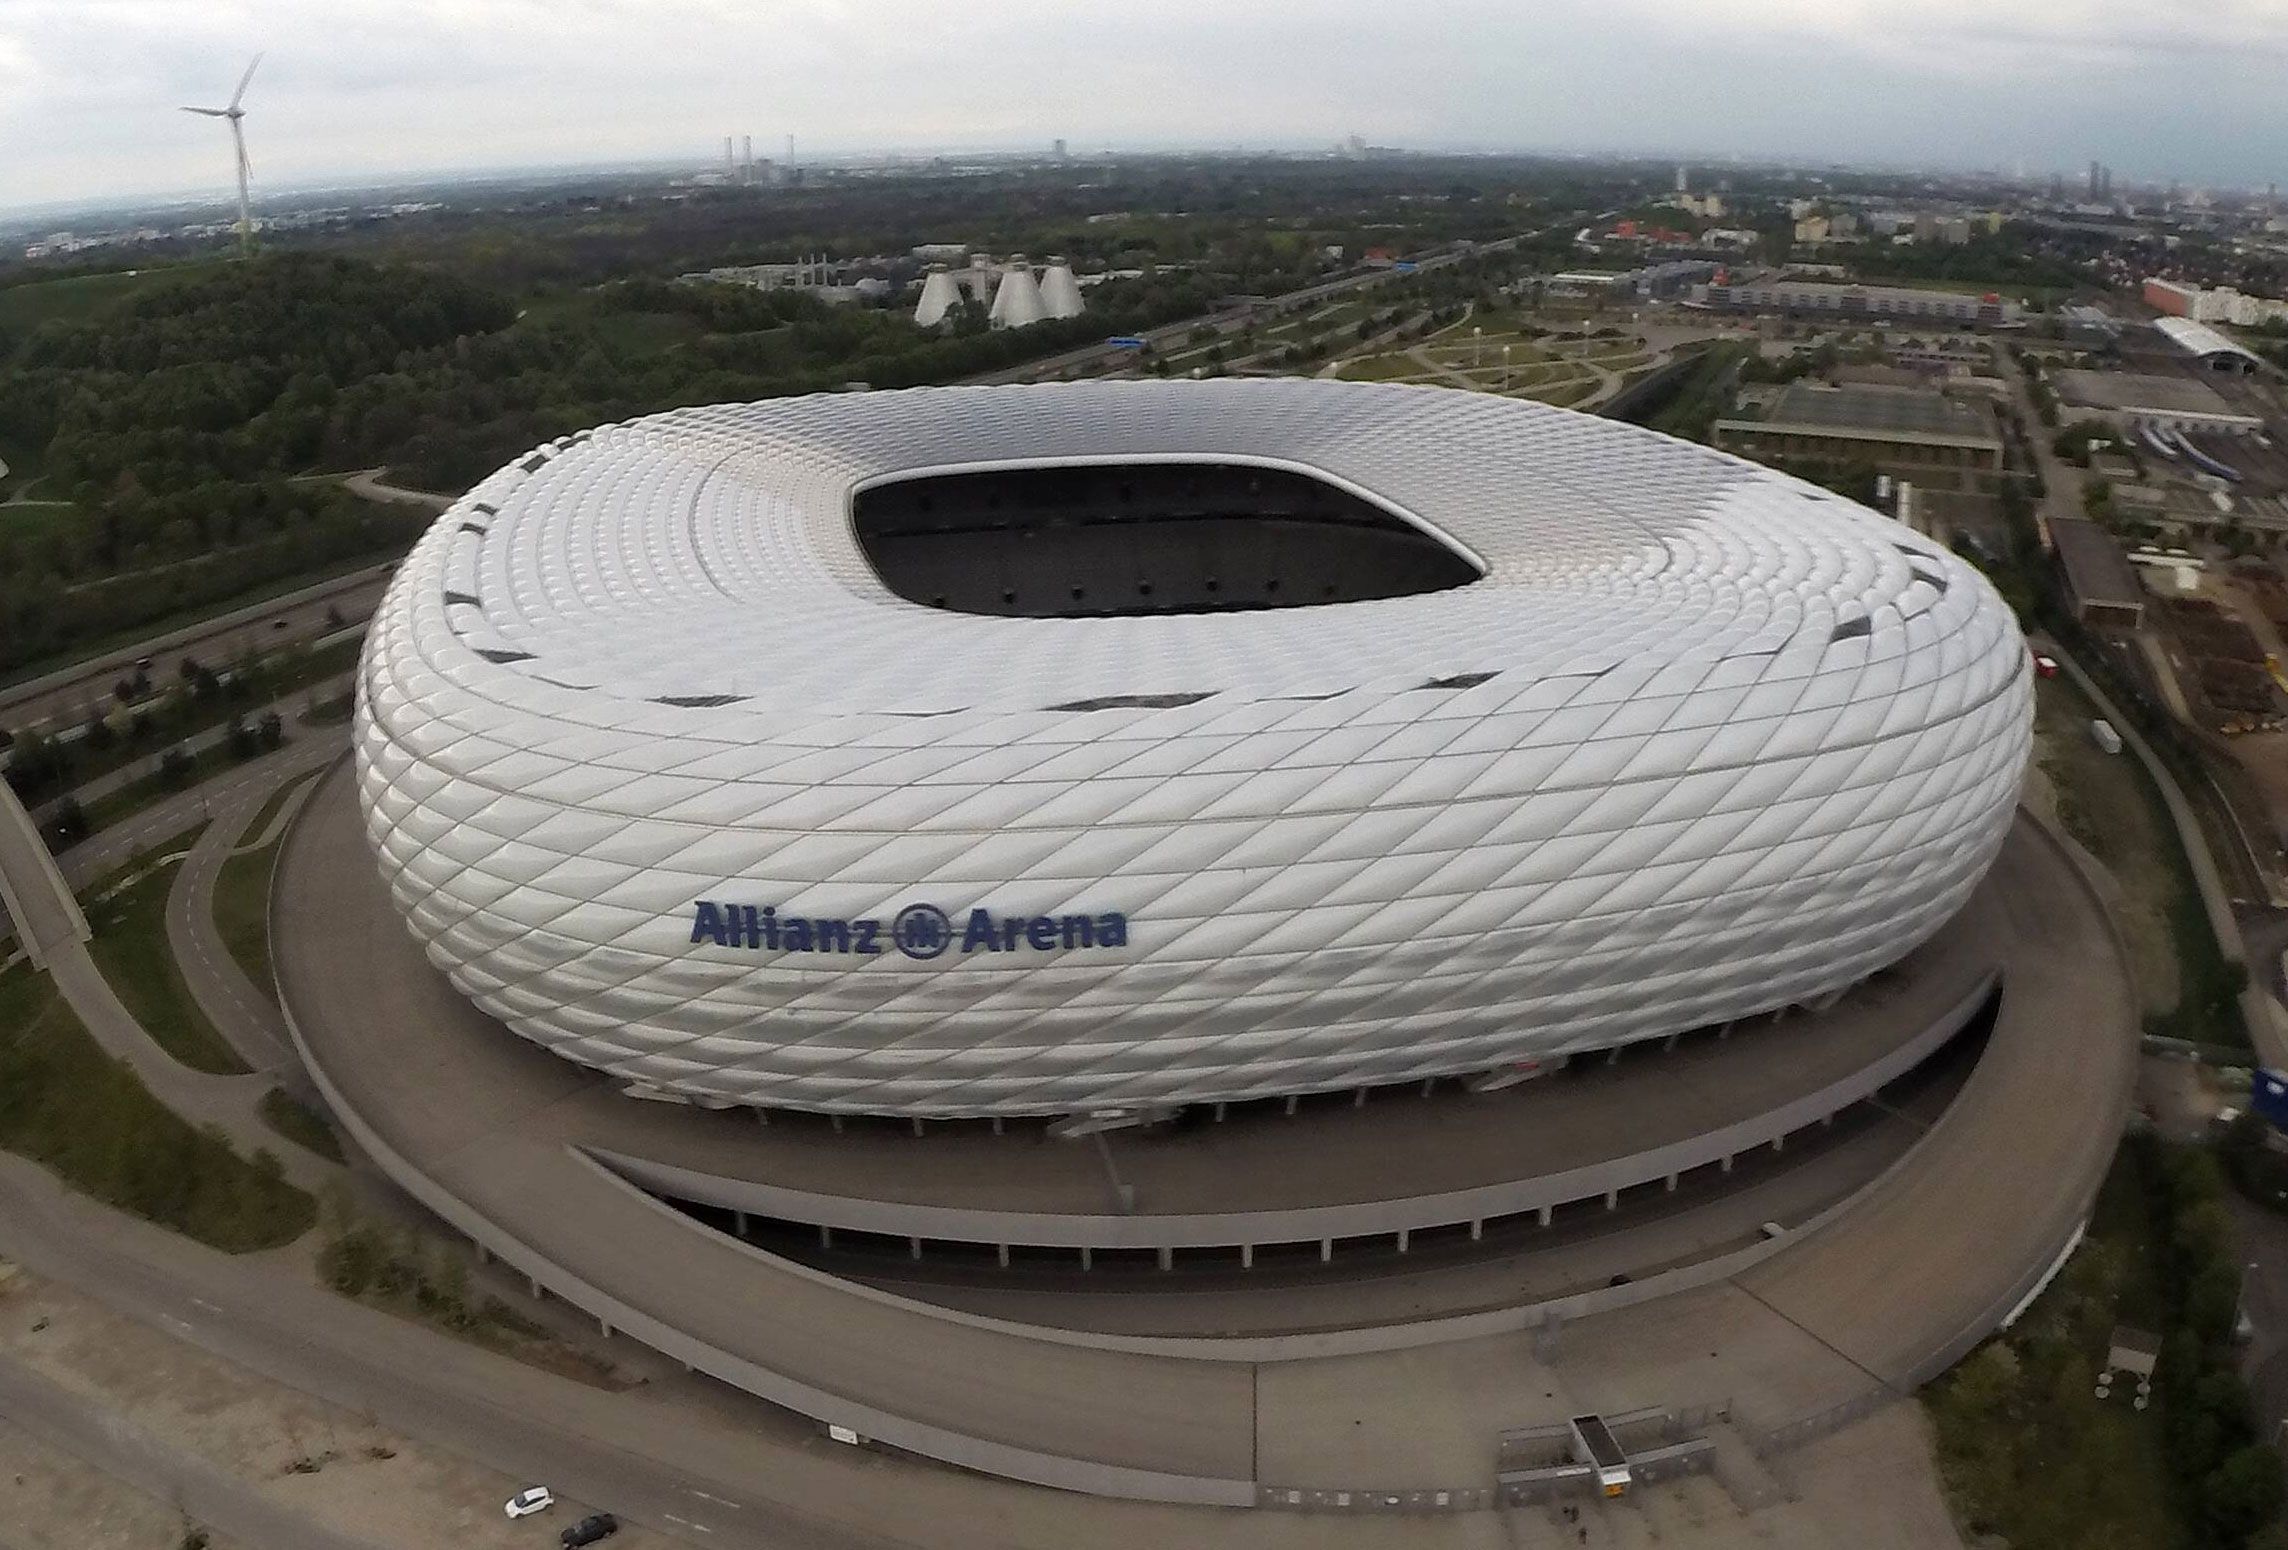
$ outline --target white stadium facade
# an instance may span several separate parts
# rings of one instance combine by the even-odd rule
[[[398,913],[457,990],[527,1040],[643,1089],[707,1103],[924,1118],[1118,1112],[1492,1074],[1829,999],[1908,954],[1961,910],[2003,846],[2031,745],[2031,689],[2024,640],[1988,583],[1938,545],[1842,498],[1716,451],[1558,408],[1437,389],[1273,380],[1084,383],[823,396],[674,412],[553,442],[470,490],[410,554],[374,620],[360,672],[354,753],[365,826]]]

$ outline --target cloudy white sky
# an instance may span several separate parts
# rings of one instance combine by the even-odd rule
[[[1766,156],[2068,170],[2101,156],[2126,175],[2241,184],[2288,178],[2288,0],[954,0],[0,0],[0,207],[221,187],[229,170],[224,130],[174,109],[223,99],[253,51],[268,53],[246,102],[256,181],[282,187],[437,170],[707,156],[725,133],[752,133],[760,156],[792,134],[811,153],[1018,146],[1311,145],[1356,132],[1381,143],[1527,149],[1700,149]]]

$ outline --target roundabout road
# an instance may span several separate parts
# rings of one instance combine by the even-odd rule
[[[396,1031],[468,1027],[469,1005],[422,963],[373,879],[345,770],[332,772],[304,806],[281,863],[273,919],[281,986],[305,1059],[350,1131],[400,1185],[505,1260],[599,1318],[682,1361],[789,1408],[972,1469],[1102,1494],[1237,1505],[1274,1490],[1477,1490],[1490,1485],[1497,1435],[1583,1412],[1728,1402],[1736,1426],[1771,1443],[1921,1384],[1981,1339],[2036,1285],[2085,1218],[2125,1115],[2136,1050],[2126,973],[2102,908],[2053,838],[2022,820],[1988,883],[1992,948],[2005,964],[2003,1006],[1979,1069],[1917,1147],[1824,1226],[1715,1285],[1569,1321],[1559,1335],[1507,1332],[1370,1355],[1244,1363],[1086,1348],[859,1288],[704,1230],[592,1166],[565,1143],[515,1123],[594,1079],[480,1026],[502,1064],[479,1081],[445,1046]]]

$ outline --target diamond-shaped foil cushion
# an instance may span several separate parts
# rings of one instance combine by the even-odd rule
[[[2030,747],[2030,682],[2023,639],[1991,587],[1942,548],[1850,502],[1715,451],[1561,409],[1442,390],[1287,380],[1093,383],[823,396],[678,411],[559,442],[489,478],[444,516],[400,568],[371,629],[360,673],[356,749],[368,830],[393,898],[433,960],[486,1011],[561,1056],[666,1087],[757,1104],[920,1115],[1051,1113],[1388,1083],[1631,1041],[1819,998],[1903,956],[1959,908],[2000,847]],[[1483,579],[1426,596],[1250,612],[1073,619],[990,618],[916,606],[883,588],[852,536],[849,501],[860,482],[948,466],[1149,456],[1287,466],[1366,492],[1482,561]],[[872,934],[779,951],[701,928],[701,901]],[[1067,941],[1066,917],[1124,921],[1120,943]],[[989,912],[994,948],[971,938],[971,910]]]

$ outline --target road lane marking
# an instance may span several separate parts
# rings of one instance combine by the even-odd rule
[[[714,1531],[707,1526],[677,1516],[669,1513],[662,1513],[663,1519],[668,1522],[701,1534],[710,1534]]]

